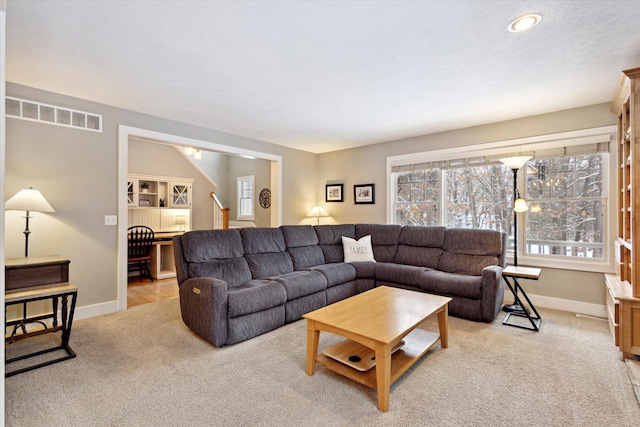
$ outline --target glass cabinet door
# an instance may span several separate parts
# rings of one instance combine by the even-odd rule
[[[191,202],[190,194],[191,186],[187,184],[172,183],[171,187],[172,191],[171,201],[173,207],[186,207],[190,206]]]
[[[127,183],[127,202],[128,206],[131,206],[136,207],[138,204],[137,197],[137,193],[136,189],[138,184],[138,181],[134,179],[129,179]]]

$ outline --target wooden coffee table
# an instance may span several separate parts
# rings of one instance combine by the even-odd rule
[[[377,390],[379,411],[388,412],[390,386],[396,380],[418,360],[439,340],[442,348],[448,347],[448,304],[451,298],[382,286],[303,315],[307,320],[307,362],[306,371],[309,376],[315,375],[316,362],[337,373]],[[360,371],[323,354],[318,356],[319,331],[324,331],[340,335],[354,342],[345,344],[350,346],[359,344],[375,352],[375,367],[367,371]],[[438,317],[439,332],[432,332],[416,328],[419,324],[434,314]],[[394,348],[401,341],[405,341],[404,346],[392,354]]]

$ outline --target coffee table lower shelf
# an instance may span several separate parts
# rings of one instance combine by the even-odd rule
[[[441,334],[421,329],[415,329],[404,337],[405,345],[392,355],[391,368],[390,385],[394,382],[428,351],[440,338]],[[323,354],[319,354],[315,361],[330,370],[360,383],[373,389],[377,389],[377,384],[376,367],[372,368],[366,371],[360,371],[327,356]]]

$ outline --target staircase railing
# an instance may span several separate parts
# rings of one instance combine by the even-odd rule
[[[229,229],[229,214],[230,208],[224,207],[218,198],[215,193],[211,192],[211,196],[214,201],[213,218],[213,229]]]

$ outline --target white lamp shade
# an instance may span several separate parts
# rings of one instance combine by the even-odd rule
[[[514,157],[510,157],[498,159],[501,162],[511,169],[514,170],[520,169],[525,163],[533,157],[531,156],[518,156]]]
[[[525,200],[521,198],[517,198],[514,204],[514,211],[517,212],[524,212],[528,210],[529,208]]]
[[[316,206],[309,212],[308,217],[313,217],[317,218],[324,217],[328,217],[329,215],[323,208],[319,206]]]
[[[179,225],[183,225],[186,224],[186,219],[184,215],[179,215],[175,217],[175,223]]]
[[[17,210],[43,212],[56,212],[39,191],[31,188],[21,190],[8,200],[5,202],[5,210]]]

